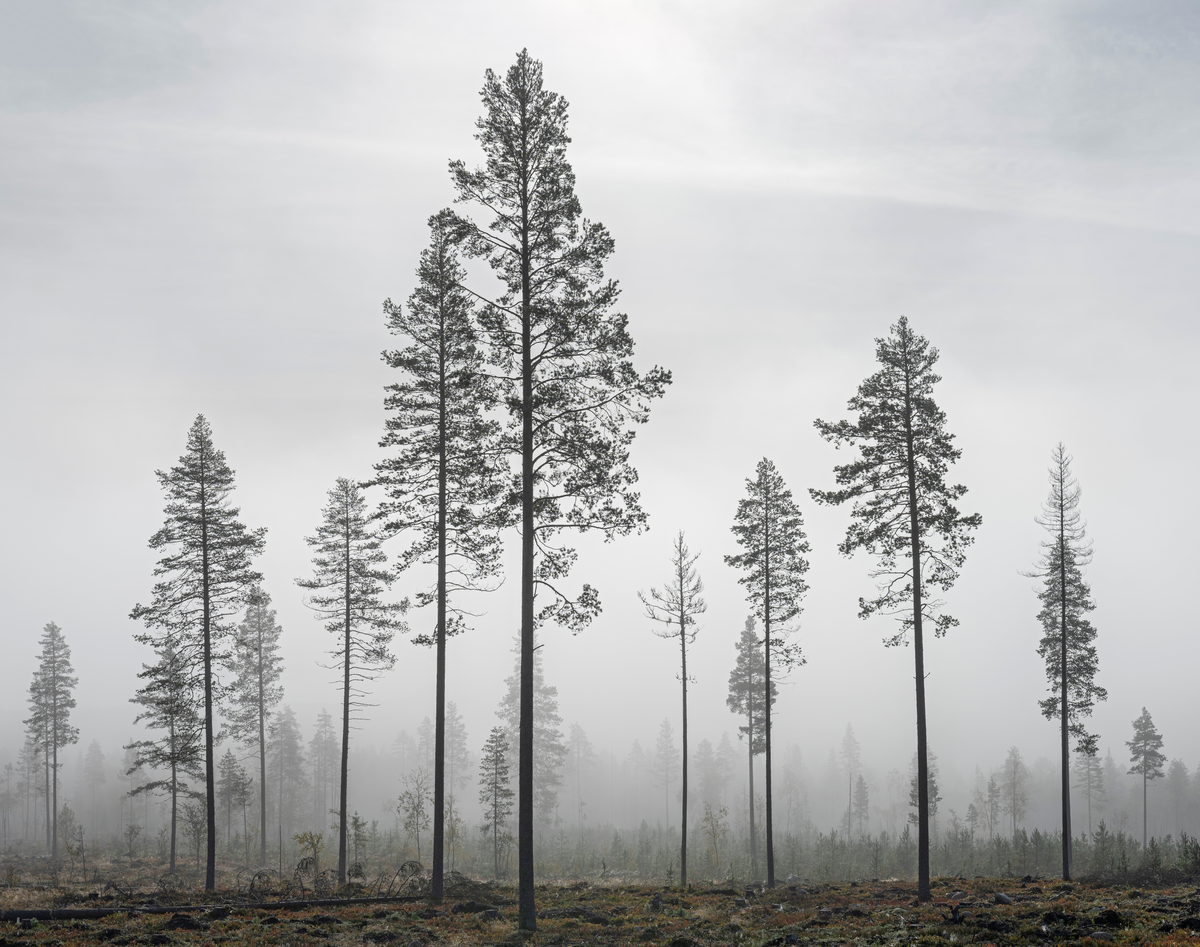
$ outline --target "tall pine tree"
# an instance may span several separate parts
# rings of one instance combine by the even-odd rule
[[[60,628],[52,621],[45,625],[40,639],[41,649],[38,666],[30,686],[28,702],[32,715],[23,722],[42,755],[46,774],[45,789],[47,850],[53,860],[58,858],[58,771],[61,765],[58,761],[59,749],[78,742],[79,730],[70,724],[70,711],[77,705],[72,691],[78,682],[71,661],[71,651]]]
[[[1161,734],[1157,730],[1147,709],[1143,707],[1140,716],[1133,721],[1134,734],[1132,739],[1126,743],[1131,752],[1132,767],[1128,771],[1128,775],[1141,775],[1143,786],[1143,850],[1148,842],[1148,785],[1150,781],[1164,776],[1163,766],[1167,758],[1161,751],[1164,742]]]
[[[514,461],[510,508],[517,512],[521,542],[521,715],[518,754],[518,928],[535,931],[533,839],[534,829],[534,634],[538,624],[550,618],[577,632],[600,611],[599,596],[587,583],[575,595],[563,587],[576,553],[553,542],[563,528],[594,532],[609,538],[635,530],[645,522],[628,456],[636,425],[647,421],[650,402],[664,393],[670,374],[656,367],[644,375],[635,371],[627,317],[614,309],[619,288],[602,273],[615,244],[605,227],[583,217],[567,152],[567,100],[543,87],[542,66],[524,50],[503,78],[488,70],[481,94],[485,113],[475,124],[486,163],[474,171],[458,160],[450,164],[459,202],[479,208],[487,221],[459,220],[458,231],[470,254],[485,259],[500,283],[499,295],[486,299],[480,315],[509,416],[500,444]]]
[[[228,656],[224,648],[233,630],[227,621],[246,601],[251,588],[263,578],[250,565],[265,545],[265,529],[249,530],[239,521],[239,510],[230,503],[235,478],[222,453],[214,447],[210,426],[203,415],[198,415],[189,431],[186,448],[177,466],[155,474],[167,498],[164,526],[148,541],[151,549],[161,554],[153,573],[157,580],[150,605],[136,604],[129,617],[142,622],[148,630],[135,639],[159,647],[168,638],[179,660],[198,669],[203,695],[207,848],[205,890],[214,890],[217,834],[215,802],[215,704],[219,695],[215,672]]]
[[[370,528],[368,513],[360,485],[341,477],[329,491],[318,532],[305,540],[314,551],[312,579],[296,579],[297,584],[313,593],[306,600],[338,642],[330,652],[341,675],[342,717],[338,839],[338,882],[344,885],[347,879],[348,773],[349,732],[352,708],[362,706],[363,686],[394,665],[395,659],[389,648],[407,603],[388,603],[382,598],[393,577],[385,568],[386,559],[378,532]]]
[[[376,482],[385,486],[387,497],[378,514],[385,519],[384,534],[407,534],[410,543],[399,559],[400,570],[416,563],[432,564],[437,572],[432,586],[417,593],[416,606],[433,605],[436,613],[432,632],[418,635],[417,642],[434,646],[436,652],[433,829],[431,897],[442,898],[446,783],[446,639],[465,628],[465,611],[453,601],[451,593],[489,588],[488,580],[499,571],[499,513],[494,502],[503,485],[492,456],[498,424],[486,416],[496,402],[495,387],[487,374],[477,338],[473,298],[462,286],[465,276],[452,235],[454,216],[447,210],[430,218],[431,244],[421,253],[417,286],[404,308],[387,300],[384,305],[390,331],[409,340],[403,349],[383,353],[388,365],[400,372],[400,379],[387,387],[385,406],[389,413],[381,446],[394,452],[376,466]]]
[[[955,504],[966,492],[966,486],[946,484],[946,474],[961,453],[945,428],[946,416],[933,399],[933,388],[941,378],[933,371],[939,353],[901,317],[886,338],[875,339],[879,370],[863,381],[847,405],[858,416],[857,421],[813,422],[823,438],[835,444],[859,448],[859,459],[833,468],[838,490],[809,492],[817,502],[835,506],[852,500],[851,524],[839,549],[847,558],[860,548],[878,559],[872,577],[880,580],[876,597],[859,599],[859,618],[882,614],[898,616],[901,630],[884,640],[890,647],[911,641],[914,647],[919,808],[918,817],[918,899],[930,901],[928,762],[924,654],[925,621],[930,621],[938,638],[958,622],[940,609],[934,590],[948,590],[957,578],[981,516],[961,514]]]
[[[671,554],[672,572],[670,580],[662,589],[651,588],[649,595],[639,593],[647,617],[665,627],[654,630],[657,636],[679,642],[681,661],[680,677],[682,693],[682,749],[681,824],[684,828],[680,841],[680,886],[687,888],[688,764],[688,723],[687,686],[689,682],[687,667],[687,646],[695,640],[697,618],[706,611],[707,606],[702,596],[704,586],[694,566],[700,554],[692,554],[684,540],[684,534],[680,530],[675,539]]]
[[[788,625],[801,611],[800,601],[808,588],[803,577],[810,565],[802,555],[810,549],[803,530],[802,517],[789,490],[772,462],[764,457],[757,466],[755,478],[746,480],[747,495],[738,504],[732,531],[744,551],[737,555],[725,557],[727,563],[743,572],[738,581],[745,587],[748,600],[763,623],[763,664],[765,676],[763,707],[763,725],[765,768],[765,805],[767,886],[774,887],[771,701],[766,700],[774,670],[783,672],[804,662],[799,646],[787,642]]]
[[[1089,585],[1084,581],[1082,569],[1091,558],[1091,546],[1085,539],[1085,527],[1079,511],[1080,489],[1070,470],[1071,459],[1061,441],[1054,450],[1049,471],[1050,493],[1037,520],[1051,536],[1042,543],[1042,555],[1032,576],[1044,580],[1038,596],[1042,606],[1038,618],[1044,632],[1037,651],[1043,661],[1051,695],[1038,703],[1044,716],[1060,724],[1060,766],[1062,821],[1062,876],[1065,881],[1071,878],[1071,821],[1069,737],[1074,737],[1081,752],[1095,739],[1088,734],[1081,719],[1091,715],[1095,703],[1106,699],[1107,691],[1094,683],[1098,667],[1095,629],[1086,617],[1094,608]]]

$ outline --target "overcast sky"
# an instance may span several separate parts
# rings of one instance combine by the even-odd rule
[[[778,705],[777,737],[819,765],[852,722],[869,768],[905,766],[915,746],[911,649],[884,649],[890,623],[855,618],[870,562],[836,554],[847,511],[814,508],[806,488],[831,486],[836,453],[814,433],[813,418],[836,419],[873,362],[874,341],[902,314],[942,352],[939,398],[964,457],[953,473],[984,522],[957,587],[945,598],[962,626],[927,648],[930,742],[946,769],[993,768],[1016,743],[1029,759],[1056,753],[1056,732],[1035,703],[1045,693],[1033,581],[1047,463],[1060,438],[1074,456],[1091,538],[1101,676],[1111,698],[1094,717],[1102,745],[1123,761],[1133,718],[1147,705],[1173,756],[1200,763],[1195,694],[1197,537],[1196,304],[1200,294],[1200,7],[1188,2],[660,2],[202,2],[11,0],[0,7],[0,475],[3,479],[1,758],[15,757],[41,626],[55,620],[74,649],[81,737],[114,752],[132,733],[134,675],[147,655],[126,615],[153,585],[147,540],[163,521],[155,470],[175,464],[194,416],[204,412],[235,471],[244,522],[269,529],[261,568],[285,629],[287,699],[308,731],[318,710],[338,703],[332,675],[317,665],[328,642],[292,580],[309,570],[306,545],[334,478],[368,476],[383,426],[383,299],[409,295],[428,215],[453,201],[447,160],[480,161],[473,135],[484,69],[506,70],[523,46],[544,63],[546,85],[571,101],[572,158],[585,214],[608,225],[640,367],[667,366],[676,379],[634,445],[651,530],[609,545],[586,543],[574,576],[600,587],[605,613],[582,635],[544,631],[547,679],[560,687],[561,711],[602,749],[652,743],[658,720],[678,717],[677,651],[651,634],[635,593],[667,578],[671,535],[682,528],[699,560],[710,606],[694,649],[693,739],[735,729],[724,701],[734,642],[748,609],[730,568],[732,514],[758,459],[770,456],[798,496],[813,544],[810,590],[796,634],[809,663],[791,676]],[[451,643],[449,696],[463,708],[476,750],[493,723],[519,615],[515,569],[469,637]],[[402,641],[361,739],[382,744],[432,711],[432,654]]]

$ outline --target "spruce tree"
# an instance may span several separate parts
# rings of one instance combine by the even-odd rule
[[[59,749],[78,742],[79,730],[70,724],[70,711],[77,705],[72,691],[78,682],[71,661],[71,651],[60,628],[52,621],[44,626],[39,642],[41,646],[38,667],[31,682],[28,701],[31,716],[24,721],[27,731],[42,754],[46,775],[45,787],[47,850],[51,858],[58,860],[58,771],[61,765],[58,761]]]
[[[125,774],[133,777],[149,769],[164,774],[130,789],[130,796],[152,793],[164,793],[169,799],[169,871],[175,872],[179,821],[179,798],[181,794],[190,797],[198,796],[184,777],[203,782],[204,739],[203,692],[199,669],[184,658],[171,638],[159,642],[155,664],[144,664],[138,676],[143,683],[129,701],[142,707],[133,721],[160,732],[156,737],[132,742],[126,746]]]
[[[930,621],[938,638],[958,623],[935,598],[936,591],[951,589],[982,518],[978,514],[962,515],[955,504],[966,492],[966,487],[945,482],[949,467],[961,456],[945,426],[946,416],[933,399],[933,388],[941,378],[933,371],[939,352],[913,331],[906,317],[901,317],[886,338],[875,339],[879,370],[863,381],[847,405],[858,416],[857,421],[813,422],[822,437],[838,446],[858,447],[859,458],[833,469],[840,490],[809,490],[816,502],[835,506],[852,500],[851,524],[839,549],[847,558],[861,549],[877,557],[871,576],[880,581],[874,599],[859,598],[859,617],[866,619],[878,614],[898,617],[899,631],[884,640],[890,647],[911,641],[914,646],[919,804],[918,845],[918,899],[931,900],[929,852],[928,773],[924,651],[925,622]]]
[[[478,342],[473,297],[463,287],[465,276],[452,235],[454,216],[447,210],[430,217],[431,245],[421,253],[417,287],[403,308],[387,300],[384,305],[390,331],[409,340],[403,349],[382,353],[387,364],[400,372],[400,379],[387,387],[385,407],[389,413],[380,446],[393,452],[377,465],[375,483],[384,485],[387,497],[377,514],[385,519],[383,535],[404,534],[410,542],[399,558],[398,569],[422,562],[436,567],[434,585],[417,593],[415,606],[433,605],[436,613],[432,632],[419,634],[416,641],[436,648],[433,826],[431,896],[438,900],[443,894],[446,746],[446,640],[464,629],[466,613],[452,598],[454,592],[489,589],[489,579],[499,571],[498,527],[503,520],[495,501],[503,485],[493,455],[498,424],[487,416],[497,400]]]
[[[746,723],[739,726],[739,738],[746,738],[748,765],[750,848],[752,871],[757,874],[757,837],[755,820],[754,757],[765,752],[764,724],[766,696],[772,706],[777,701],[777,681],[767,679],[762,642],[755,630],[755,619],[751,615],[746,620],[736,646],[737,655],[734,669],[730,673],[727,698],[727,705],[731,711],[745,717]]]
[[[774,887],[771,701],[765,700],[775,671],[784,672],[805,662],[798,645],[787,642],[789,623],[801,613],[800,601],[808,588],[803,577],[810,566],[802,554],[809,550],[800,513],[789,490],[772,462],[764,457],[757,466],[755,478],[746,480],[747,496],[739,500],[732,531],[744,551],[737,555],[725,557],[726,563],[742,571],[739,581],[745,588],[748,600],[763,623],[764,672],[763,727],[765,767],[765,827],[767,886]]]
[[[361,486],[345,478],[339,478],[330,491],[317,532],[304,540],[314,550],[312,579],[296,579],[297,584],[313,593],[306,597],[306,603],[325,623],[326,630],[336,636],[336,643],[330,652],[341,675],[342,717],[339,807],[338,812],[338,883],[345,885],[347,877],[348,749],[352,708],[363,706],[363,686],[396,663],[389,648],[396,631],[403,627],[399,619],[407,604],[385,602],[383,596],[393,577],[385,567],[386,559],[378,532],[372,528]]]
[[[1078,509],[1081,491],[1070,469],[1071,459],[1061,441],[1054,450],[1049,471],[1050,493],[1037,520],[1051,536],[1042,543],[1042,554],[1036,570],[1029,575],[1044,580],[1038,596],[1042,606],[1038,618],[1044,632],[1037,651],[1044,661],[1050,696],[1038,702],[1044,717],[1060,723],[1060,765],[1062,820],[1062,879],[1069,880],[1071,875],[1070,737],[1074,737],[1080,750],[1093,738],[1087,732],[1081,719],[1091,715],[1095,703],[1106,699],[1107,691],[1094,683],[1098,667],[1095,629],[1085,615],[1094,610],[1089,586],[1083,579],[1082,568],[1091,558],[1091,546],[1085,540],[1085,527]]]
[[[240,511],[229,503],[235,480],[222,452],[215,448],[210,427],[203,415],[198,415],[189,431],[186,448],[177,466],[155,474],[167,498],[164,525],[149,541],[150,549],[162,554],[152,574],[157,578],[150,605],[136,604],[129,616],[145,625],[147,631],[134,637],[160,650],[168,639],[178,659],[198,669],[203,698],[207,849],[205,890],[215,889],[216,829],[215,790],[215,704],[220,695],[215,673],[228,657],[224,649],[232,630],[227,620],[245,603],[251,588],[263,578],[250,565],[265,545],[265,529],[247,530],[238,518]]]
[[[500,855],[502,846],[508,838],[507,821],[511,815],[514,794],[509,784],[509,746],[504,727],[496,726],[491,731],[483,749],[480,763],[479,800],[484,812],[484,819],[481,829],[485,837],[491,836],[494,867],[494,880],[500,880]]]
[[[674,745],[673,732],[669,718],[664,718],[660,726],[655,746],[655,753],[651,762],[651,772],[655,785],[663,787],[664,797],[664,812],[667,828],[670,829],[670,808],[669,804],[670,786],[674,780],[676,769],[680,764],[681,759],[680,750]]]
[[[562,772],[567,755],[558,700],[558,688],[545,682],[540,646],[535,653],[533,680],[533,706],[532,787],[536,822],[545,829],[553,824],[558,806],[558,790],[562,782]],[[506,692],[496,713],[506,727],[510,757],[515,756],[518,772],[520,768],[520,748],[522,676],[521,642],[518,638],[514,648],[517,656],[513,673],[505,680]]]
[[[255,746],[259,763],[260,865],[266,865],[267,813],[267,719],[284,694],[280,683],[283,667],[280,639],[282,629],[277,622],[269,594],[257,587],[251,591],[245,615],[235,634],[233,652],[233,669],[236,675],[232,688],[229,712],[231,734]]]
[[[1148,816],[1147,812],[1148,792],[1148,783],[1153,780],[1165,776],[1162,768],[1167,758],[1161,751],[1164,740],[1157,730],[1147,709],[1143,706],[1142,713],[1132,723],[1134,730],[1133,738],[1125,743],[1131,752],[1131,761],[1134,765],[1128,770],[1128,774],[1141,776],[1143,784],[1143,850],[1148,842]]]
[[[268,778],[271,782],[271,791],[277,798],[277,835],[282,838],[292,838],[294,829],[303,828],[307,821],[304,816],[305,791],[308,787],[301,731],[294,711],[285,704],[277,711],[269,728]],[[337,744],[335,732],[330,737],[328,743],[331,770],[336,767]],[[325,826],[329,811],[327,806],[314,813],[313,827]]]
[[[672,573],[670,580],[662,589],[652,588],[648,594],[638,593],[648,618],[663,625],[663,629],[655,629],[655,634],[662,638],[679,641],[681,665],[680,677],[682,694],[681,731],[682,749],[681,824],[684,828],[680,838],[680,887],[687,888],[688,764],[688,721],[687,688],[689,681],[687,666],[687,646],[695,640],[697,617],[706,611],[707,606],[702,596],[704,587],[695,567],[700,553],[692,555],[684,540],[684,534],[680,530],[675,539],[671,555]]]
[[[479,315],[509,416],[499,446],[513,461],[512,492],[507,501],[518,522],[521,545],[521,720],[518,753],[518,928],[535,931],[533,840],[534,826],[534,635],[537,626],[549,618],[577,632],[600,611],[599,594],[586,582],[576,594],[562,586],[576,557],[574,550],[553,543],[555,535],[568,528],[612,537],[635,531],[645,523],[629,453],[636,425],[647,421],[650,402],[664,393],[670,374],[656,367],[644,375],[635,371],[627,317],[615,310],[619,287],[602,272],[615,244],[605,227],[583,217],[567,152],[567,100],[543,87],[542,66],[524,50],[503,78],[488,70],[481,95],[485,114],[475,124],[486,163],[472,172],[461,160],[450,163],[459,202],[479,208],[486,220],[459,219],[458,234],[470,254],[486,260],[500,284],[499,295],[476,294],[486,300]]]

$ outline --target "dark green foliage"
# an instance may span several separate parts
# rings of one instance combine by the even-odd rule
[[[747,496],[739,501],[732,529],[743,553],[725,557],[726,563],[742,571],[739,581],[747,590],[747,598],[763,623],[764,672],[763,725],[765,764],[766,853],[767,885],[773,888],[775,879],[774,862],[772,784],[771,701],[766,700],[775,670],[785,671],[805,662],[798,645],[787,642],[788,623],[801,613],[800,602],[807,588],[804,578],[810,564],[802,555],[810,549],[803,530],[802,518],[790,491],[770,460],[763,458],[757,466],[755,478],[746,480]]]
[[[839,550],[847,557],[862,549],[877,558],[871,577],[880,579],[874,599],[859,598],[859,616],[866,619],[878,613],[898,617],[900,630],[884,639],[889,646],[906,642],[911,632],[914,647],[917,723],[918,782],[921,795],[926,796],[927,764],[923,622],[930,621],[939,637],[958,622],[940,609],[935,592],[948,590],[957,578],[981,516],[961,514],[955,503],[967,492],[965,486],[946,483],[949,466],[961,457],[945,427],[946,416],[933,399],[933,388],[941,378],[933,370],[939,353],[901,317],[887,337],[876,339],[876,358],[881,368],[862,382],[847,407],[858,415],[857,421],[813,422],[822,436],[831,443],[858,448],[859,458],[833,468],[838,490],[809,492],[818,503],[838,505],[852,500],[851,521]],[[928,799],[920,799],[918,842],[918,886],[921,900],[930,900]]]
[[[266,529],[249,530],[238,520],[239,510],[228,502],[234,486],[234,474],[212,441],[211,429],[203,415],[198,415],[189,431],[187,445],[177,467],[155,473],[167,498],[164,526],[148,541],[151,549],[162,554],[152,574],[157,578],[150,606],[136,604],[129,617],[142,622],[149,631],[134,637],[161,650],[167,639],[182,664],[199,669],[203,700],[207,838],[206,890],[214,890],[216,848],[214,703],[220,695],[215,684],[215,671],[228,657],[223,649],[232,631],[227,621],[246,601],[250,591],[263,577],[251,568],[252,558],[263,551]]]
[[[533,637],[537,623],[551,618],[576,632],[600,611],[598,593],[587,583],[574,595],[563,587],[576,553],[553,542],[564,528],[595,532],[609,538],[635,530],[645,523],[629,453],[636,425],[647,421],[650,402],[663,394],[671,375],[657,367],[642,376],[632,365],[633,344],[625,315],[615,311],[618,287],[602,273],[614,243],[604,226],[584,218],[574,190],[575,175],[567,159],[567,101],[543,87],[541,64],[523,50],[503,78],[488,69],[481,95],[485,114],[475,124],[486,163],[472,172],[461,160],[450,163],[459,201],[487,215],[483,223],[460,217],[456,232],[470,254],[486,260],[500,283],[500,294],[486,301],[480,315],[509,422],[502,430],[499,447],[514,460],[508,505],[519,524],[521,539],[521,676],[518,793],[518,927],[535,930],[533,850]]]
[[[313,551],[314,578],[295,580],[300,586],[313,592],[305,601],[325,622],[326,629],[338,637],[330,653],[342,675],[342,745],[338,826],[338,882],[346,883],[347,839],[348,745],[352,707],[361,706],[364,684],[395,664],[389,647],[397,629],[403,627],[399,619],[407,604],[385,602],[382,597],[393,577],[386,569],[379,533],[371,528],[361,487],[346,478],[339,478],[329,493],[316,534],[305,539]]]

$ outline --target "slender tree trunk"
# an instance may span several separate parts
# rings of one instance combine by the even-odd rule
[[[258,624],[258,669],[259,673],[258,702],[258,737],[260,772],[260,867],[265,866],[266,860],[266,835],[267,823],[266,800],[266,755],[265,732],[265,705],[263,665],[262,623],[260,613]]]
[[[920,525],[918,513],[910,383],[906,351],[905,404],[904,413],[909,508],[913,598],[913,631],[915,666],[918,768],[918,900],[925,902],[931,901],[929,839],[928,758],[923,646]]]
[[[435,899],[441,899],[443,894],[444,832],[445,806],[445,730],[446,668],[446,532],[447,524],[446,353],[444,305],[439,305],[440,320],[439,359],[438,492],[438,522],[436,666],[433,855],[431,895]]]
[[[533,839],[534,829],[533,795],[534,711],[533,691],[534,663],[534,527],[534,459],[531,253],[529,237],[529,219],[530,209],[528,153],[529,149],[527,102],[522,98],[520,122],[521,134],[521,294],[521,479],[522,483],[521,548],[522,602],[518,802],[518,929],[536,931],[536,922]]]
[[[1068,730],[1069,722],[1068,693],[1067,618],[1067,593],[1065,559],[1065,498],[1062,492],[1062,471],[1059,467],[1059,487],[1060,507],[1058,519],[1060,528],[1059,545],[1061,625],[1061,677],[1060,684],[1061,742],[1062,842],[1062,876],[1064,880],[1071,880],[1071,822]]]
[[[688,728],[687,695],[686,626],[686,618],[681,609],[680,623],[681,658],[682,668],[682,805],[681,838],[681,856],[680,883],[682,888],[687,889],[688,780]],[[680,591],[682,603],[683,584],[681,573]]]
[[[200,496],[201,516],[203,654],[205,705],[206,811],[207,837],[205,891],[215,890],[216,833],[214,731],[212,683],[211,599],[210,552],[209,546],[206,487],[207,481],[203,452],[200,454],[202,480]]]
[[[58,734],[59,729],[57,703],[57,669],[53,668],[51,680],[52,685],[51,696],[51,746],[53,757],[51,769],[52,779],[53,800],[52,804],[53,824],[51,835],[52,844],[51,851],[51,858],[57,861],[57,817],[58,813],[57,800],[57,786],[58,782],[57,773],[58,766],[57,762]]]
[[[1148,843],[1148,822],[1147,799],[1147,767],[1145,761],[1143,763],[1143,852],[1146,848]]]
[[[169,870],[173,874],[176,869],[176,847],[177,825],[178,790],[177,764],[173,761],[171,765],[171,807]]]
[[[769,509],[772,499],[765,490],[763,500],[764,570],[764,628],[765,656],[764,723],[765,753],[765,834],[768,889],[775,887],[773,837],[771,698],[771,561],[770,556],[772,536]]]
[[[43,755],[45,771],[45,798],[46,820],[45,824],[46,840],[46,852],[50,853],[52,849],[52,831],[51,808],[52,804],[51,793],[51,769],[49,747],[49,738],[44,729]]]
[[[750,844],[752,867],[752,873],[757,876],[757,843],[755,827],[754,776],[753,768],[754,722],[753,697],[753,687],[751,687],[748,702],[748,758],[749,808]]]
[[[345,593],[344,598],[344,649],[343,688],[343,715],[340,782],[338,862],[338,880],[341,885],[346,884],[347,830],[348,750],[351,677],[351,595],[349,518],[347,515],[344,542]]]

